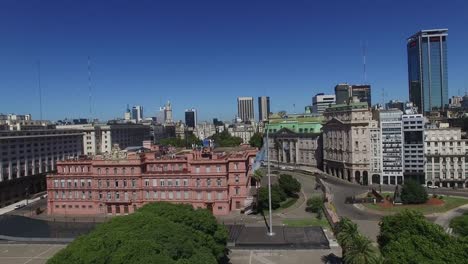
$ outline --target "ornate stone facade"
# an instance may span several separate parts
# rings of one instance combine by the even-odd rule
[[[353,182],[357,182],[366,185],[370,183],[369,171],[370,169],[370,152],[371,148],[369,123],[371,123],[372,115],[368,107],[367,103],[351,103],[332,106],[324,112],[325,122],[323,130],[324,171],[334,176]]]
[[[269,146],[270,160],[273,165],[277,164],[297,167],[298,168],[302,167],[321,168],[322,164],[322,148],[321,135],[317,133],[296,133],[286,128],[284,128],[275,133],[269,134]]]
[[[134,212],[138,208],[147,203],[161,201],[190,204],[197,208],[207,208],[212,211],[214,215],[225,215],[232,211],[249,210],[252,204],[255,186],[251,186],[252,165],[258,150],[250,148],[229,152],[203,152],[196,150],[183,152],[179,154],[161,155],[154,151],[144,152],[137,152],[121,151],[114,147],[111,153],[89,157],[57,162],[57,172],[47,175],[48,205],[48,213],[64,215],[122,215]]]

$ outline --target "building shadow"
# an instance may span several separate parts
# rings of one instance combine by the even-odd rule
[[[336,256],[334,253],[330,253],[330,254],[322,256],[321,259],[323,263],[328,264],[339,264],[343,263],[341,257]]]

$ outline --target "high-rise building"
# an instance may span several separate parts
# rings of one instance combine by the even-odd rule
[[[388,110],[379,111],[378,118],[380,123],[382,148],[381,147],[382,155],[382,175],[381,184],[390,184],[394,185],[403,183],[403,165],[402,152],[403,154],[402,143],[403,134],[402,131],[402,116],[403,112],[397,109],[392,109]]]
[[[351,96],[350,91],[350,85],[346,84],[339,84],[335,86],[335,100],[336,104],[346,104],[348,100]]]
[[[197,114],[196,109],[192,108],[193,109],[186,109],[185,112],[185,122],[186,126],[191,128],[195,128],[197,123]]]
[[[335,95],[326,95],[323,93],[318,93],[313,97],[312,102],[312,112],[322,114],[325,110],[327,108],[333,105],[335,105],[336,99]]]
[[[242,121],[243,122],[253,121],[254,119],[254,101],[253,97],[239,97],[237,98],[238,110],[238,116]]]
[[[124,115],[124,120],[128,121],[132,119],[132,114],[131,109],[130,111],[128,104],[125,112]]]
[[[169,123],[173,122],[172,109],[172,107],[170,101],[168,101],[165,106],[164,109],[164,121],[165,123]]]
[[[366,102],[368,105],[368,107],[372,107],[371,92],[371,86],[367,84],[361,85],[338,84],[335,87],[336,104],[347,104],[348,100],[353,97],[357,97],[359,100],[359,102]]]
[[[405,114],[402,116],[403,146],[403,158],[404,180],[412,179],[417,181],[422,184],[425,183],[424,174],[424,166],[425,162],[424,151],[424,134],[425,120],[422,114]]]
[[[366,102],[368,105],[368,107],[372,107],[371,92],[371,86],[367,84],[363,84],[365,85],[351,85],[352,92],[351,93],[352,97],[356,97],[358,98],[360,102]]]
[[[132,111],[132,119],[136,121],[137,122],[139,122],[143,120],[143,108],[144,107],[136,105],[138,106],[133,106]]]
[[[270,111],[270,97],[266,96],[260,96],[262,97],[258,97],[258,101],[259,117],[259,121],[268,121],[268,119]]]
[[[430,30],[423,30],[415,34],[407,39],[408,68],[409,86],[409,98],[423,114],[429,112],[434,108],[444,108],[448,103],[447,51],[447,29],[434,29]]]

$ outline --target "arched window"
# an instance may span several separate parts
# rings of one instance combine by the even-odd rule
[[[122,174],[125,175],[126,173],[126,169],[124,168],[122,168]]]
[[[97,171],[98,175],[102,174],[101,173],[101,168],[98,168]]]
[[[106,168],[105,172],[107,176],[109,173],[109,168]]]
[[[114,168],[114,175],[118,174],[117,173],[117,168]]]

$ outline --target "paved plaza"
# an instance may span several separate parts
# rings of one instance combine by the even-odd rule
[[[55,244],[0,244],[0,264],[41,264],[46,263],[49,258],[50,258],[60,250],[67,245]]]

